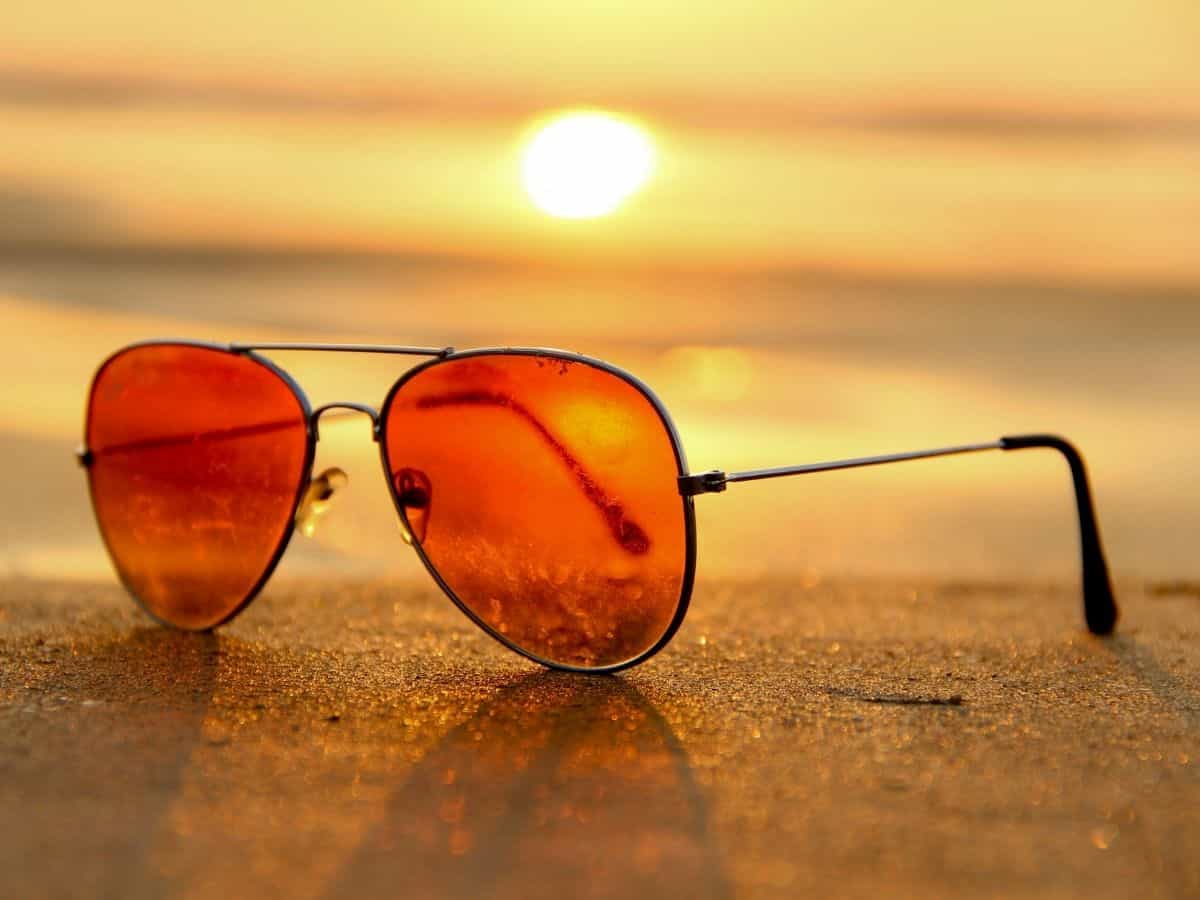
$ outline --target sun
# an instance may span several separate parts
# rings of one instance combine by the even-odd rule
[[[576,111],[558,114],[537,130],[524,150],[521,167],[522,184],[534,205],[551,216],[569,219],[589,219],[610,213],[644,185],[654,169],[654,147],[648,132],[632,122],[608,113],[596,111]]]

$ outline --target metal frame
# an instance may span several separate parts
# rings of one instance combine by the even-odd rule
[[[310,480],[315,454],[317,437],[313,410],[305,392],[291,375],[271,361],[252,352],[234,350],[232,345],[184,339],[166,339],[141,341],[122,348],[108,357],[94,374],[89,390],[84,430],[85,442],[77,451],[77,459],[88,471],[89,496],[92,502],[93,515],[106,550],[122,584],[142,609],[153,619],[163,625],[187,631],[208,631],[224,625],[243,611],[261,591],[280,562],[295,530],[295,519]],[[261,576],[250,589],[245,598],[221,620],[206,628],[192,629],[166,622],[153,612],[136,593],[122,571],[96,510],[92,472],[93,452],[86,444],[90,423],[92,398],[101,375],[110,364],[127,352],[150,346],[179,346],[244,356],[271,372],[282,380],[296,399],[303,414],[306,432],[305,457],[302,466],[302,477],[296,491],[285,529]]]
[[[671,441],[679,478],[687,473],[686,457],[679,435],[663,403],[647,385],[628,372],[603,361],[572,352],[546,348],[481,348],[458,352],[423,363],[408,371],[395,382],[385,398],[376,434],[386,481],[398,513],[410,534],[415,534],[397,494],[387,453],[386,428],[393,399],[410,380],[429,369],[445,363],[487,356],[531,356],[561,360],[586,365],[614,375],[633,387],[650,402],[663,424]],[[693,497],[681,494],[685,533],[685,563],[680,596],[674,615],[663,635],[650,647],[635,657],[606,666],[582,667],[547,660],[519,646],[491,627],[472,611],[443,579],[415,536],[412,544],[425,567],[435,581],[464,614],[500,643],[531,660],[548,667],[567,671],[596,674],[613,673],[641,663],[653,656],[668,644],[685,618],[692,594],[696,564],[696,530]]]
[[[1119,614],[1099,533],[1090,486],[1082,456],[1071,443],[1056,435],[1034,434],[1002,437],[995,441],[908,452],[731,473],[727,474],[718,470],[680,477],[680,492],[687,495],[725,491],[728,484],[803,474],[807,474],[994,450],[1012,450],[1032,448],[1054,448],[1066,458],[1071,471],[1079,521],[1083,597],[1085,621],[1093,633],[1103,635],[1113,632]]]
[[[341,344],[290,342],[257,342],[253,343],[235,342],[228,345],[228,349],[235,353],[247,353],[255,351],[342,352],[399,355],[428,356],[448,356],[455,352],[453,347],[434,348],[409,346],[362,344],[349,343]]]
[[[581,364],[612,374],[634,388],[650,403],[664,426],[674,451],[685,532],[685,564],[677,609],[662,636],[649,648],[633,658],[605,666],[582,667],[546,660],[514,643],[475,614],[443,579],[417,539],[411,542],[425,568],[448,597],[472,621],[501,644],[531,660],[550,668],[593,674],[617,672],[648,660],[670,642],[686,615],[694,585],[697,551],[694,495],[726,491],[728,484],[993,450],[1010,450],[1037,447],[1057,449],[1070,464],[1079,515],[1085,616],[1089,629],[1098,635],[1112,632],[1119,616],[1100,539],[1084,461],[1075,447],[1059,436],[1041,434],[1004,437],[994,441],[884,455],[728,473],[719,470],[689,474],[683,444],[665,405],[644,382],[619,367],[581,354],[549,348],[501,347],[457,351],[450,347],[439,348],[385,345],[266,342],[225,344],[169,338],[133,343],[106,358],[92,378],[84,438],[90,426],[91,400],[100,376],[115,359],[130,351],[147,346],[183,346],[243,356],[278,376],[295,396],[305,420],[305,456],[301,480],[292,503],[287,526],[262,575],[239,604],[227,616],[209,628],[219,627],[238,615],[257,596],[277,566],[295,531],[295,519],[311,479],[321,415],[332,410],[361,412],[372,419],[372,437],[380,445],[380,458],[389,492],[406,530],[413,532],[392,477],[385,436],[393,399],[406,383],[428,369],[457,360],[489,356],[537,356]],[[327,403],[314,410],[300,385],[284,370],[259,351],[344,352],[430,357],[402,374],[391,386],[380,409],[350,401]],[[171,627],[147,608],[123,574],[98,516],[96,524],[121,582],[139,604],[153,619]],[[89,472],[88,482],[95,515],[95,498],[90,469],[95,457],[86,443],[77,450],[77,459]]]

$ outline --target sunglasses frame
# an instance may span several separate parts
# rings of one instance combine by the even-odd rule
[[[113,353],[98,367],[89,390],[87,416],[90,421],[94,391],[105,368],[123,354],[142,347],[180,346],[221,352],[250,359],[281,379],[297,399],[305,418],[306,442],[303,472],[283,535],[262,574],[244,598],[226,617],[208,627],[182,630],[210,631],[232,620],[256,598],[278,566],[295,532],[297,515],[311,481],[321,415],[335,409],[357,411],[371,418],[373,440],[380,445],[380,458],[388,489],[402,523],[410,535],[414,533],[395,485],[387,454],[386,427],[396,394],[414,377],[445,362],[484,356],[533,356],[578,363],[611,374],[635,389],[655,410],[671,443],[677,467],[676,482],[684,514],[685,538],[685,564],[679,599],[671,621],[661,637],[646,650],[630,659],[603,666],[583,667],[544,659],[512,642],[477,616],[444,580],[414,536],[410,544],[437,585],[468,618],[499,643],[526,658],[549,668],[587,674],[611,674],[647,661],[671,641],[686,616],[693,591],[697,558],[697,537],[694,495],[722,492],[732,483],[995,450],[1053,448],[1067,460],[1071,472],[1079,523],[1084,615],[1089,631],[1100,636],[1112,633],[1119,615],[1100,538],[1090,485],[1082,456],[1070,442],[1054,434],[1032,434],[1002,437],[992,441],[908,452],[728,473],[718,470],[689,474],[682,441],[667,409],[652,389],[636,376],[608,362],[576,353],[552,348],[498,347],[465,350],[408,346],[288,342],[222,343],[183,339],[137,341]],[[430,357],[402,374],[387,392],[381,409],[350,401],[328,403],[314,409],[302,387],[287,371],[258,351],[344,352]],[[97,512],[90,470],[88,480],[94,516],[104,544],[126,591],[151,618],[169,627],[182,628],[155,615],[141,600],[122,574]],[[78,463],[89,470],[94,458],[91,450],[82,444],[76,452]]]
[[[88,484],[94,520],[122,585],[146,613],[163,626],[192,631],[209,631],[224,625],[244,611],[263,589],[284,556],[296,529],[296,518],[312,480],[321,415],[329,410],[344,409],[363,413],[371,418],[373,440],[379,445],[381,465],[392,501],[407,532],[414,534],[393,480],[385,435],[393,399],[410,379],[445,362],[488,356],[530,356],[579,363],[613,375],[635,389],[653,407],[672,445],[678,485],[689,475],[681,438],[664,404],[649,386],[632,374],[612,364],[582,354],[551,348],[509,347],[477,348],[457,352],[453,347],[439,348],[356,344],[260,343],[222,343],[183,339],[137,341],[112,353],[95,371],[88,396],[88,417],[97,384],[108,365],[125,353],[141,348],[177,346],[208,350],[244,357],[264,367],[283,381],[299,403],[305,419],[305,453],[300,483],[291,506],[287,525],[265,569],[243,600],[221,620],[203,628],[189,628],[165,621],[146,606],[122,574],[97,512],[90,473],[92,450],[83,445],[76,451],[79,463],[89,470]],[[379,410],[366,404],[346,401],[332,402],[314,408],[300,384],[283,368],[257,351],[349,352],[433,357],[405,371],[390,387]],[[643,663],[667,646],[684,620],[691,601],[697,561],[697,536],[693,495],[680,490],[685,532],[685,560],[679,600],[667,629],[652,646],[632,658],[604,666],[584,667],[548,660],[517,645],[474,613],[445,581],[414,536],[411,543],[425,569],[456,607],[493,639],[531,661],[553,669],[588,674],[610,674]]]
[[[418,365],[404,373],[393,385],[386,396],[375,426],[386,480],[398,514],[410,534],[414,534],[394,483],[387,448],[387,419],[393,407],[392,400],[409,381],[421,373],[449,361],[490,356],[528,356],[554,359],[584,364],[617,377],[637,390],[653,407],[670,439],[676,464],[677,479],[687,476],[687,462],[681,439],[665,406],[650,387],[635,376],[609,363],[574,352],[545,348],[479,348],[452,352]],[[697,537],[693,496],[681,493],[685,530],[685,564],[679,599],[673,616],[665,632],[653,645],[635,657],[605,666],[583,667],[547,660],[518,646],[475,614],[457,595],[436,569],[418,540],[412,539],[412,545],[433,579],[466,616],[504,646],[541,665],[565,671],[596,674],[613,673],[639,664],[654,656],[670,642],[685,618],[692,595],[697,558]]]

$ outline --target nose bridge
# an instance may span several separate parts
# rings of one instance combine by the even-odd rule
[[[314,439],[319,441],[319,421],[324,414],[328,412],[344,414],[350,412],[356,412],[364,414],[370,418],[372,425],[372,437],[374,441],[379,441],[379,412],[369,405],[347,401],[339,401],[325,404],[313,410],[310,417],[311,426]]]

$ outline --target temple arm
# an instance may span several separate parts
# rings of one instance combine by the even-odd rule
[[[1037,447],[1055,449],[1066,458],[1072,474],[1080,527],[1083,595],[1086,623],[1094,634],[1110,634],[1119,616],[1102,547],[1089,483],[1083,459],[1074,446],[1061,437],[1044,434],[1005,437],[990,442],[886,455],[731,473],[716,471],[679,477],[679,490],[685,496],[724,491],[730,483],[877,465],[912,460],[993,450],[1013,450]]]

